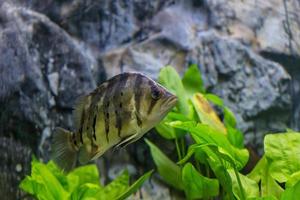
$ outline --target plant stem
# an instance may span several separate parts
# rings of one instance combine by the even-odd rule
[[[178,142],[178,140],[179,139],[175,138],[176,149],[177,151],[179,161],[180,160],[182,160],[182,157],[180,149]]]
[[[184,137],[180,139],[181,146],[181,150],[182,154],[180,154],[184,157],[186,153],[185,150],[185,141]]]
[[[242,185],[238,172],[236,168],[234,166],[234,171],[237,178],[238,184],[240,189],[241,195],[243,200],[246,200],[245,193],[245,192]]]

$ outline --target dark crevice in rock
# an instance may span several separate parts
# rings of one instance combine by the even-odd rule
[[[290,88],[290,92],[292,99],[291,119],[290,123],[290,127],[295,130],[300,130],[300,87],[299,89],[300,81],[300,57],[298,56],[294,56],[283,54],[272,52],[268,52],[264,51],[259,54],[268,59],[276,62],[282,65],[287,71],[290,74],[291,78]]]

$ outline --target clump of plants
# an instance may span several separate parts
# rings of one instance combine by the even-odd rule
[[[156,128],[159,134],[166,139],[174,141],[176,147],[178,160],[175,162],[169,158],[154,144],[146,139],[146,142],[150,148],[152,156],[158,171],[163,180],[171,186],[179,190],[184,191],[187,199],[236,199],[240,200],[251,199],[258,199],[283,200],[296,199],[300,197],[300,134],[292,131],[285,133],[271,134],[267,134],[264,139],[264,155],[250,174],[242,174],[240,171],[244,168],[248,161],[249,157],[249,152],[244,146],[243,134],[237,128],[236,120],[234,115],[229,108],[225,106],[223,101],[217,96],[206,92],[203,86],[201,75],[196,66],[191,66],[185,73],[182,79],[172,67],[166,67],[162,69],[159,75],[159,82],[172,92],[178,96],[178,103],[175,109],[166,116],[166,117]],[[218,117],[211,104],[219,107],[222,112],[223,120]]]
[[[95,164],[82,166],[75,169],[68,174],[64,173],[51,161],[46,164],[43,163],[34,158],[31,164],[31,175],[26,177],[20,184],[20,188],[40,200],[81,200],[85,199],[92,200],[103,200],[113,199],[120,200],[125,199],[138,190],[144,182],[146,180],[150,177],[152,171],[145,174],[130,186],[129,183],[129,174],[125,169],[118,177],[107,185],[100,184],[100,178],[98,170]]]

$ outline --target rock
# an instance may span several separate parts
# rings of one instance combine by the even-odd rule
[[[221,31],[223,33],[235,36],[238,35],[240,39],[245,40],[256,47],[258,51],[278,53],[289,55],[300,55],[300,42],[296,39],[300,37],[300,31],[299,26],[300,12],[299,14],[300,4],[295,0],[288,1],[276,0],[271,0],[266,2],[247,0],[242,1],[238,0],[227,1],[225,0],[215,0],[211,1],[206,1],[206,6],[211,12],[210,25]],[[246,33],[238,33],[241,29],[246,31]]]
[[[39,0],[25,1],[15,0],[21,5],[36,11],[43,13],[67,31],[71,35],[83,41],[87,44],[101,50],[105,50],[115,48],[127,43],[134,39],[141,39],[147,36],[147,21],[153,17],[153,15],[163,8],[175,2],[174,0],[157,0],[153,1],[141,0],[110,1],[90,0],[77,0],[73,1],[63,0],[64,1],[48,0],[45,2],[40,2]]]
[[[291,98],[289,92],[290,76],[280,65],[274,62],[267,60],[253,52],[252,50],[235,40],[218,36],[219,35],[209,32],[205,34],[203,32],[199,37],[199,42],[196,48],[191,51],[187,56],[187,60],[198,64],[202,73],[204,81],[208,90],[222,97],[227,105],[231,108],[238,118],[238,126],[246,135],[246,143],[254,143],[261,147],[264,134],[269,131],[284,131],[289,125],[289,118],[291,106]],[[272,115],[265,114],[272,113]]]
[[[89,55],[90,51],[84,49],[76,40],[71,37],[63,30],[43,15],[24,8],[16,7],[11,4],[5,2],[0,4],[0,101],[0,138],[15,138],[10,142],[12,146],[17,145],[32,149],[33,154],[38,154],[46,160],[49,159],[49,137],[54,127],[59,125],[66,128],[74,127],[71,115],[74,102],[78,96],[85,94],[93,90],[96,86],[96,82],[101,81],[105,78],[103,70],[94,56]],[[0,191],[8,195],[7,198],[16,199],[15,194],[16,186],[17,181],[24,177],[24,173],[17,178],[7,170],[2,173],[1,169],[1,180],[4,173],[9,178],[5,179],[14,186],[13,192],[6,190],[1,183]],[[6,159],[1,159],[1,168],[12,169],[14,171],[19,162],[22,163],[22,169],[31,165],[29,159],[23,161],[20,153],[20,158],[12,162]],[[13,158],[16,152],[6,151],[8,156]]]
[[[0,149],[1,153],[0,156],[1,163],[0,168],[0,193],[1,197],[3,197],[8,200],[21,199],[25,195],[18,187],[19,183],[23,178],[26,174],[30,173],[30,165],[32,150],[24,144],[17,142],[13,139],[0,136]],[[9,165],[6,164],[9,163]]]

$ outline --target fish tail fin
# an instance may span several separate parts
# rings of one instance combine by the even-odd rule
[[[76,163],[77,157],[77,151],[71,141],[71,138],[74,133],[59,127],[54,130],[52,142],[52,158],[54,161],[63,171],[68,172],[74,168]]]

